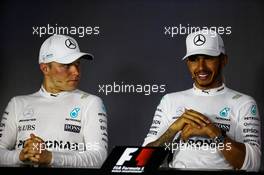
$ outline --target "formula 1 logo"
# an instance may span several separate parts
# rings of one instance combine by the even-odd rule
[[[70,113],[70,117],[73,118],[77,118],[78,116],[78,114],[80,110],[80,108],[76,107],[78,108],[74,108]]]
[[[195,36],[193,41],[196,46],[200,46],[204,44],[206,40],[205,36],[201,34],[199,34]]]
[[[141,148],[143,149],[135,148],[126,148],[123,152],[123,153],[120,157],[115,165],[112,170],[112,172],[119,173],[140,173],[144,172],[144,169],[147,164],[152,156],[155,150],[154,148]]]
[[[75,42],[71,39],[67,39],[66,41],[65,39],[65,45],[70,49],[75,49],[77,47]]]
[[[136,159],[135,159],[137,163],[136,162],[136,166],[141,167],[145,166],[151,156],[153,151],[155,150],[153,149],[147,148],[143,148],[139,154],[137,155]],[[120,158],[117,162],[116,165],[123,166],[126,161],[130,161],[131,160],[133,156],[131,154],[136,152],[139,149],[137,148],[126,148],[126,149]]]
[[[163,149],[165,148],[163,147],[150,147],[120,146],[116,146],[112,151],[105,162],[104,163],[102,167],[105,171],[105,172],[118,173],[131,173],[135,174],[142,173],[146,173],[155,174],[154,171],[158,170],[158,169],[164,162],[166,160],[170,150]]]
[[[126,148],[126,149],[122,155],[117,162],[116,165],[122,166],[126,161],[130,161],[132,157],[132,155],[130,155],[138,150],[138,148]]]

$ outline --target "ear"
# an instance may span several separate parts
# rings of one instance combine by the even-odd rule
[[[222,58],[221,67],[222,68],[226,67],[225,66],[228,62],[228,56],[224,54],[223,53],[221,60]]]
[[[47,75],[49,71],[49,65],[46,63],[41,63],[40,65],[40,69],[44,75]]]
[[[189,68],[190,63],[189,58],[186,58],[184,61]]]
[[[185,62],[187,67],[192,79],[194,79],[195,76],[194,76],[192,71],[191,68],[189,59],[187,58]]]

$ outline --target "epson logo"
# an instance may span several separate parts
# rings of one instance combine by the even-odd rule
[[[76,133],[80,133],[81,127],[82,126],[67,124],[65,124],[64,129],[64,131],[67,131]]]
[[[251,128],[249,129],[243,129],[243,133],[258,133],[258,130],[256,129]]]

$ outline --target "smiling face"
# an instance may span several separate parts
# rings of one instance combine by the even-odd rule
[[[53,93],[57,93],[63,91],[70,91],[76,89],[79,83],[80,79],[80,60],[78,60],[74,62],[69,64],[62,64],[55,62],[48,63],[44,63],[40,64],[40,67],[44,75],[44,81],[43,85],[47,91]]]
[[[193,55],[187,58],[187,65],[194,81],[195,85],[200,89],[208,89],[215,88],[221,86],[223,82],[222,71],[223,68],[227,62],[227,56],[222,54],[220,56],[216,56],[200,55]]]

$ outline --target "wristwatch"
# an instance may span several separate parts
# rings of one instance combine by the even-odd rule
[[[219,145],[219,143],[224,143],[224,140],[226,136],[226,132],[223,130],[221,130],[221,135],[217,136],[214,138],[213,139],[214,143],[216,143],[216,145]]]

